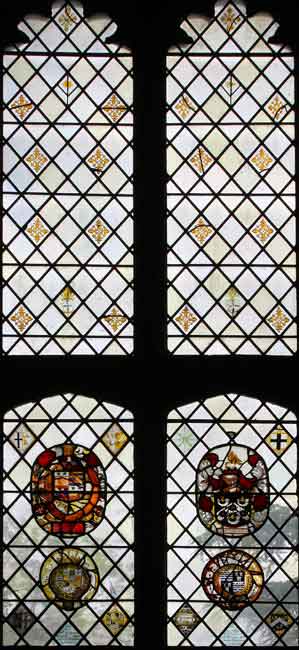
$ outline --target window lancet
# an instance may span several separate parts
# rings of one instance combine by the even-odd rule
[[[3,537],[3,641],[5,646],[24,645],[30,646],[61,645],[133,645],[134,587],[133,468],[132,414],[122,407],[79,395],[66,394],[45,398],[37,403],[29,403],[16,407],[5,414],[4,425],[3,498],[4,504]]]
[[[286,408],[244,396],[228,394],[179,407],[170,413],[168,420],[167,467],[168,473],[168,642],[170,646],[187,645],[197,646],[274,646],[278,641],[285,646],[297,645],[298,638],[297,614],[298,610],[298,592],[296,586],[298,568],[297,539],[298,533],[296,472],[297,466],[296,417]]]
[[[241,0],[230,2],[219,0],[215,5],[215,16],[213,20],[193,15],[188,17],[181,26],[192,40],[190,45],[170,48],[167,61],[168,211],[168,348],[174,354],[249,354],[292,355],[296,349],[295,239],[294,133],[294,61],[290,48],[271,43],[271,39],[278,26],[270,15],[263,12],[247,18],[245,3]]]
[[[81,3],[74,1],[53,3],[51,20],[35,16],[26,16],[19,26],[29,39],[25,45],[7,47],[4,57],[4,102],[3,199],[5,211],[3,226],[4,249],[3,330],[3,349],[5,354],[42,355],[65,354],[128,354],[132,352],[132,271],[133,267],[132,248],[132,58],[127,50],[109,42],[116,26],[110,19],[96,16],[84,19]]]

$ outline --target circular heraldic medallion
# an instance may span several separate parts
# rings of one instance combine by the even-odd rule
[[[269,506],[269,486],[267,469],[263,459],[256,451],[248,447],[235,444],[217,446],[207,452],[202,458],[197,469],[196,490],[197,511],[200,520],[207,529],[216,534],[226,537],[240,537],[251,534],[260,528],[267,519]]]
[[[53,447],[43,452],[37,457],[32,470],[31,485],[32,509],[37,522],[43,529],[49,533],[60,536],[72,537],[82,535],[91,531],[100,523],[103,518],[106,498],[105,487],[106,483],[104,469],[99,459],[95,453],[84,447],[69,443]]]
[[[72,610],[77,608],[83,605],[94,596],[98,588],[99,582],[99,575],[97,567],[92,558],[85,552],[78,548],[72,547],[67,547],[56,550],[50,554],[41,567],[40,580],[42,589],[48,599],[61,609]]]
[[[263,572],[261,567],[254,557],[243,551],[233,550],[229,550],[218,554],[208,562],[203,571],[202,576],[202,586],[209,599],[225,609],[237,610],[245,607],[258,599],[262,591],[264,583],[264,579]]]

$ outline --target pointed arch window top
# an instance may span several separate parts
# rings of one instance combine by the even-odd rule
[[[133,139],[133,123],[132,56],[110,41],[117,27],[110,18],[100,15],[85,19],[81,3],[71,2],[54,2],[51,17],[26,16],[19,27],[28,39],[27,44],[5,52],[4,60],[3,91],[4,106],[3,117],[3,202],[5,213],[3,221],[4,257],[4,273],[7,283],[3,291],[3,305],[6,322],[3,330],[3,349],[10,354],[59,354],[63,353],[90,354],[131,354],[133,344],[132,321],[133,301],[132,282]],[[118,343],[119,337],[125,340],[124,346]]]
[[[168,262],[169,350],[175,354],[293,354],[297,347],[295,319],[296,309],[296,287],[288,272],[295,273],[295,231],[294,66],[294,58],[287,48],[272,44],[278,23],[268,14],[262,12],[248,17],[245,3],[240,0],[225,1],[216,2],[214,18],[190,16],[182,26],[194,41],[187,49],[170,51],[167,60],[167,98],[169,109],[167,117],[168,157],[168,243],[170,247]],[[286,222],[282,223],[281,217],[286,208],[288,222],[286,238]]]
[[[284,646],[296,645],[298,640],[296,622],[298,597],[295,585],[297,574],[296,468],[296,416],[285,407],[243,395],[225,394],[181,406],[171,412],[168,421],[168,580],[168,642],[170,646],[186,645],[196,647],[221,645],[226,646],[274,646],[281,638]]]
[[[291,52],[290,47],[271,42],[278,29],[279,24],[268,11],[261,11],[251,16],[248,15],[246,3],[244,0],[218,0],[215,5],[213,18],[203,15],[193,14],[188,16],[180,26],[191,40],[193,44],[187,45],[188,54],[208,54],[216,51],[220,54],[230,54],[241,55],[245,53],[250,54],[272,54],[276,52]],[[186,46],[172,47],[172,51],[187,47]]]
[[[4,647],[22,643],[28,647],[36,645],[100,646],[117,645],[132,646],[134,638],[133,612],[134,608],[134,551],[133,502],[134,498],[133,415],[123,407],[78,394],[59,394],[12,408],[5,416],[3,428],[3,499],[4,503],[3,536],[3,635]]]
[[[76,54],[85,52],[94,55],[112,53],[121,49],[126,50],[111,42],[110,39],[117,29],[116,23],[107,15],[102,13],[85,18],[83,4],[75,0],[57,0],[52,5],[50,20],[43,16],[36,14],[26,15],[17,27],[28,38],[28,43],[16,46],[8,45],[7,50],[20,49],[24,52],[45,52],[49,50],[58,54],[71,53]]]

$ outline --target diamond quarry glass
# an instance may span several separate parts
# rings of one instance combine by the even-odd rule
[[[4,421],[3,532],[3,646],[26,645],[52,646],[63,645],[132,645],[134,638],[133,616],[134,612],[133,450],[132,428],[133,424],[131,413],[119,406],[79,395],[66,394],[46,398],[37,403],[30,403],[19,406],[6,413]]]
[[[297,349],[295,273],[294,98],[294,59],[289,48],[268,42],[279,26],[270,15],[264,12],[247,18],[244,0],[220,1],[216,2],[214,19],[191,15],[182,23],[182,27],[192,40],[191,45],[171,47],[167,60],[167,89],[168,187],[167,191],[168,221],[168,348],[172,354],[249,354],[292,355]]]
[[[298,642],[298,593],[296,584],[298,573],[298,524],[296,416],[286,408],[248,397],[228,394],[179,407],[170,413],[168,420],[167,464],[168,474],[168,645],[173,646],[184,645],[197,647],[221,645],[228,646],[296,646]]]
[[[132,283],[133,260],[132,253],[132,132],[133,124],[132,101],[132,58],[126,49],[107,42],[117,26],[107,17],[84,18],[82,4],[73,2],[54,2],[50,19],[34,16],[26,16],[18,27],[30,38],[27,45],[7,47],[4,57],[3,95],[4,99],[3,199],[4,205],[3,237],[4,241],[3,348],[5,354],[87,354],[130,354],[133,346],[132,312],[133,306]]]

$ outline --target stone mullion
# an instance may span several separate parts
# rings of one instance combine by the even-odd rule
[[[165,53],[161,45],[161,34],[149,34],[150,30],[145,30],[134,51],[134,141],[135,163],[134,171],[135,277],[135,337],[136,409],[135,413],[136,503],[135,521],[136,541],[136,648],[143,648],[146,641],[147,647],[160,648],[166,645],[166,576],[165,553],[166,516],[166,459],[165,428],[166,412],[163,403],[166,394],[161,390],[163,370],[167,373],[166,340],[166,162],[165,144],[166,140],[165,117],[166,95],[165,70]]]
[[[165,193],[166,185],[165,118],[166,94],[164,54],[151,40],[147,48],[144,42],[137,48],[134,63],[134,73],[135,85],[134,108],[135,132],[134,139],[135,161],[134,179],[135,185],[135,302],[135,350],[136,358],[146,360],[151,365],[156,364],[166,350],[166,200]]]

